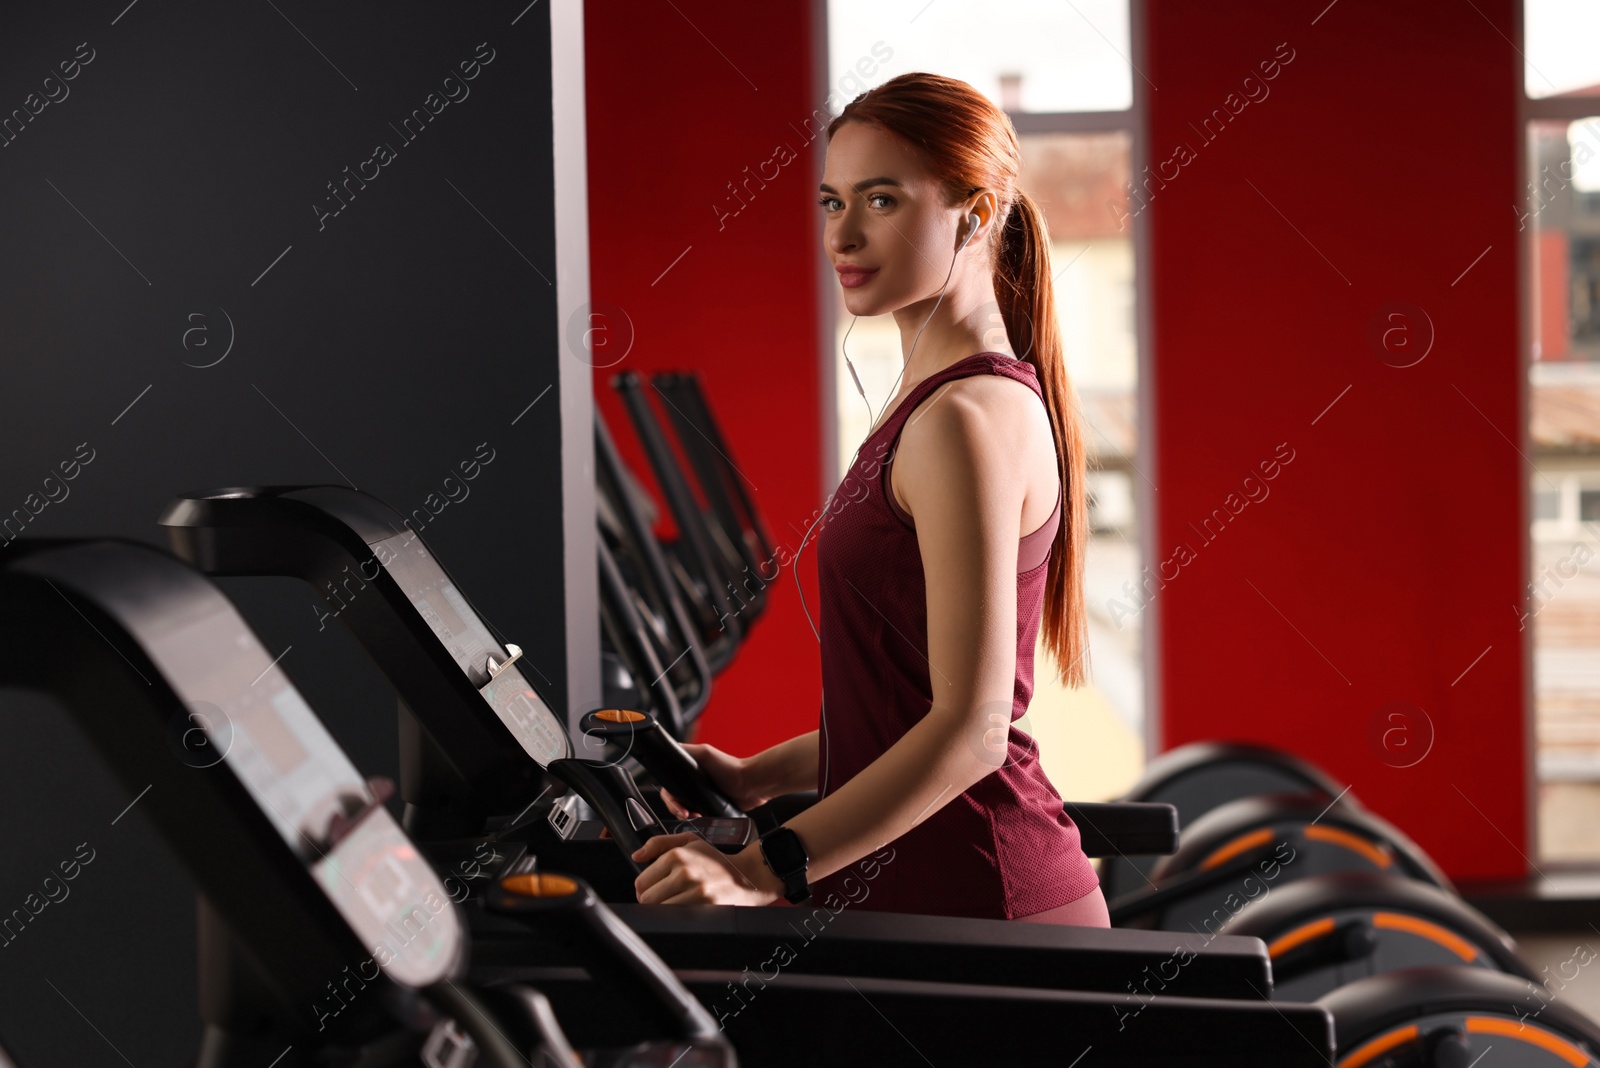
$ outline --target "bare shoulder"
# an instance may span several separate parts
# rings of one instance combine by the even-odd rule
[[[1052,439],[1049,419],[1039,398],[1029,386],[1002,374],[978,374],[956,379],[942,385],[917,407],[901,434],[910,451],[941,451],[953,447],[978,447],[983,452],[1014,456],[1023,455]]]
[[[1031,502],[1023,529],[1032,530],[1047,517],[1056,500],[1055,450],[1049,418],[1038,396],[1026,384],[1002,375],[981,374],[957,379],[942,385],[920,404],[903,429],[890,482],[899,502],[915,518],[917,501],[930,494],[954,490],[958,495],[969,496],[980,483],[1021,512],[1025,500]],[[1034,497],[1043,502],[1042,509],[1030,506]]]

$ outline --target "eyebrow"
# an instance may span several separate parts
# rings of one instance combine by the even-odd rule
[[[901,183],[897,180],[889,177],[874,177],[855,184],[852,189],[857,193],[876,185],[886,185],[901,187]],[[820,184],[819,191],[830,194],[836,194],[836,190],[826,184]]]

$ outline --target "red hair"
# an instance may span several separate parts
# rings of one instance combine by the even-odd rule
[[[827,127],[828,140],[847,122],[871,123],[897,136],[917,151],[954,206],[978,188],[995,193],[999,217],[986,236],[995,266],[993,280],[1003,324],[1014,348],[1034,367],[1052,427],[1062,485],[1063,513],[1048,567],[1041,629],[1046,646],[1057,661],[1059,677],[1070,687],[1088,682],[1089,651],[1084,593],[1084,559],[1088,541],[1088,511],[1085,484],[1087,461],[1075,392],[1066,371],[1062,342],[1055,316],[1049,239],[1043,212],[1015,184],[1022,160],[1014,127],[1003,111],[965,82],[925,72],[905,73],[855,97]]]

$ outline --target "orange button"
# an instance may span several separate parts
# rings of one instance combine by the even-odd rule
[[[578,891],[578,884],[572,879],[563,875],[549,874],[521,874],[508,876],[501,881],[502,888],[509,892],[523,896],[552,898],[572,895]]]
[[[620,723],[631,723],[644,721],[647,717],[643,713],[631,710],[615,709],[602,709],[593,713],[594,717],[607,722]]]

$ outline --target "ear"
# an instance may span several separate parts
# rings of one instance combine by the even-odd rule
[[[973,197],[966,210],[967,220],[959,236],[963,239],[974,230],[982,231],[980,237],[987,234],[987,227],[997,217],[998,199],[993,191],[979,187],[973,190]],[[972,227],[970,218],[973,214],[978,216],[977,227]]]

